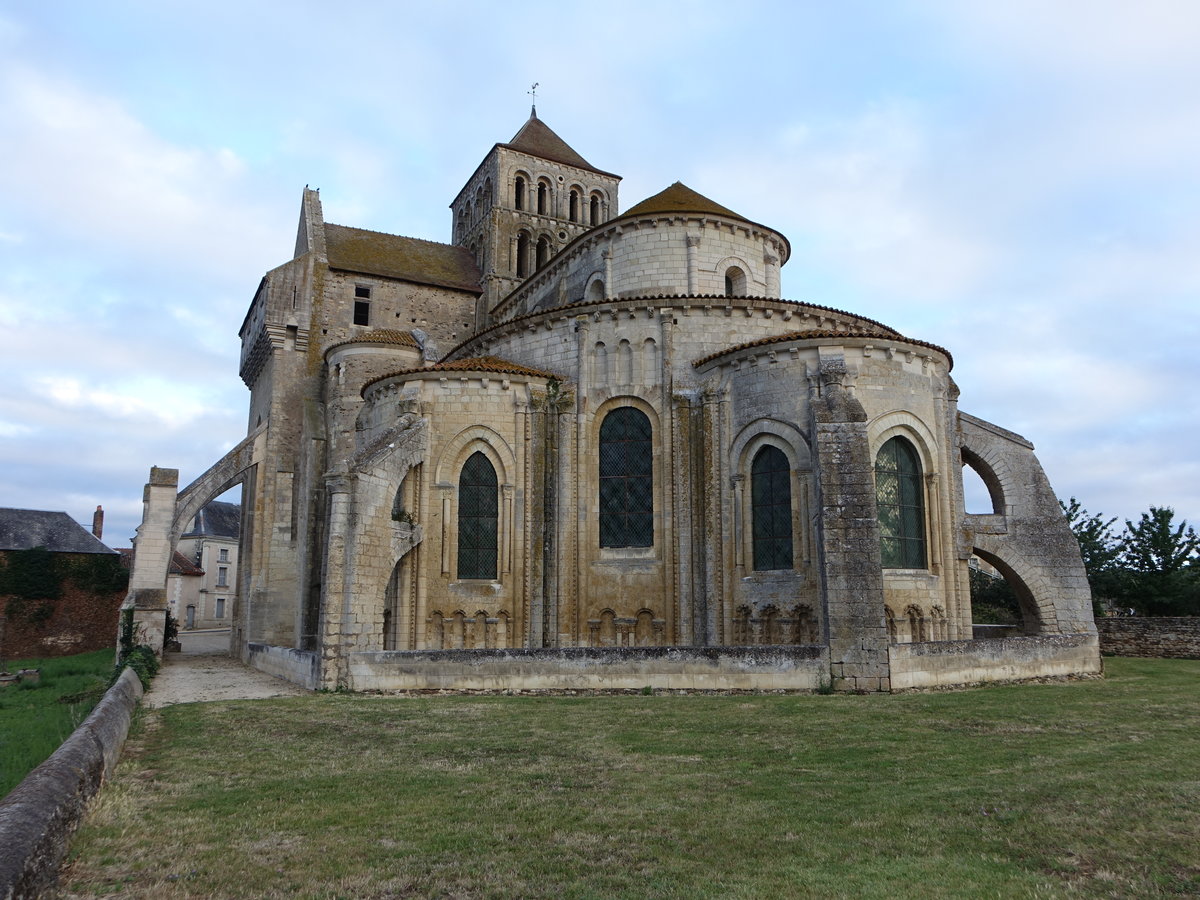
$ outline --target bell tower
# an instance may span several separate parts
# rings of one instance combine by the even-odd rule
[[[494,306],[580,234],[618,215],[618,188],[620,176],[594,168],[538,117],[534,106],[530,116],[510,142],[495,144],[450,206],[453,214],[453,243],[472,251],[480,267],[483,288],[476,317],[477,331],[488,326]]]

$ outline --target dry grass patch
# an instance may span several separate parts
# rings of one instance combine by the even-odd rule
[[[1200,662],[1109,660],[1107,680],[901,696],[758,696],[444,697],[396,698],[337,695],[173,706],[143,715],[140,735],[77,841],[63,890],[67,896],[384,898],[417,897],[1036,897],[1175,896],[1200,893]]]

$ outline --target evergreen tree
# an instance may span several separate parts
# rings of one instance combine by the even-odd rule
[[[1122,540],[1111,531],[1117,517],[1106,519],[1101,515],[1093,515],[1083,508],[1076,498],[1071,497],[1068,504],[1058,501],[1078,542],[1090,586],[1095,600],[1123,598],[1125,593],[1124,572],[1120,564],[1122,553]]]
[[[1200,567],[1197,563],[1197,556],[1200,551],[1200,538],[1184,519],[1175,526],[1173,508],[1152,506],[1148,513],[1143,513],[1138,523],[1127,520],[1121,548],[1121,562],[1127,574],[1124,596],[1130,606],[1150,615],[1200,615]]]

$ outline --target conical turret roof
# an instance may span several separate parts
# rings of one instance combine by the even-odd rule
[[[664,190],[640,202],[622,214],[620,218],[651,213],[706,213],[746,221],[750,221],[743,216],[721,205],[677,181]]]

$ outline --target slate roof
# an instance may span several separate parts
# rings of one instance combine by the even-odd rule
[[[548,126],[533,111],[530,117],[510,142],[497,145],[540,158],[607,175],[611,174],[598,169],[591,165]]]
[[[240,536],[241,513],[240,504],[218,501],[213,501],[202,508],[196,516],[191,530],[182,535],[183,538],[206,537],[236,539]]]
[[[327,260],[331,268],[424,284],[480,293],[480,273],[473,255],[464,248],[441,243],[332,224],[325,224]]]
[[[105,545],[88,530],[64,512],[0,508],[0,550],[18,550],[42,547],[53,552],[112,554],[116,552]]]

